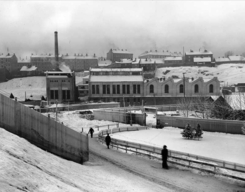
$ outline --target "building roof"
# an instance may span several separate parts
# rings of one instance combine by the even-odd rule
[[[198,51],[189,51],[191,52],[186,52],[186,55],[207,55],[214,54],[210,51],[206,51],[202,52]]]
[[[110,71],[108,72],[113,71],[124,71],[131,72],[129,71],[136,72],[140,72],[144,70],[141,68],[90,68],[90,71],[93,72],[101,72],[99,71],[103,72],[101,71],[106,72]]]
[[[117,61],[114,63],[132,63],[132,60],[130,59],[121,59],[121,61]]]
[[[34,71],[38,68],[35,66],[31,66],[29,69],[27,66],[23,66],[20,70],[21,71]]]
[[[123,75],[118,75],[114,76],[108,75],[110,76],[91,76],[90,78],[90,82],[143,82],[143,77],[139,75],[135,76],[137,75],[127,75],[129,76]]]
[[[32,55],[29,57],[34,58],[55,58],[55,55],[53,54],[44,54],[42,55]],[[63,56],[61,55],[57,56],[60,58]]]
[[[194,62],[211,62],[211,58],[210,57],[206,57],[202,58],[196,57],[195,59],[194,57]]]
[[[101,61],[102,60],[98,61],[98,66],[107,66],[112,64],[112,61],[110,60],[105,60]]]
[[[97,59],[97,57],[89,56],[62,56],[62,59],[78,59],[76,60],[83,59]]]
[[[167,57],[163,60],[166,61],[182,61],[182,57]]]
[[[113,54],[114,53],[127,54],[134,54],[131,52],[127,51],[127,49],[112,49]]]
[[[162,56],[171,56],[171,53],[170,52],[166,52],[162,51],[164,52],[158,51],[148,51],[150,52],[147,51],[145,52],[140,55],[139,54],[139,58],[141,56],[153,55]]]
[[[5,55],[0,55],[0,58],[11,58],[16,54],[9,53]]]
[[[223,62],[230,61],[230,59],[226,57],[218,57],[220,58],[215,58],[215,61],[218,62]]]
[[[244,60],[244,57],[240,56],[229,56],[230,61],[239,61]]]
[[[138,58],[134,60],[133,59],[132,64],[139,64],[141,59]]]

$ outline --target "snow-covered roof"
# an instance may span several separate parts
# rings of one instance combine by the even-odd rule
[[[114,53],[127,54],[134,54],[130,52],[125,49],[112,49],[113,54]]]
[[[170,52],[166,52],[156,51],[158,52],[154,51],[148,51],[150,52],[147,51],[143,53],[139,56],[155,55],[158,56],[171,56],[171,53]]]
[[[215,58],[215,61],[218,62],[223,62],[230,61],[230,59],[226,57],[218,57],[220,58]]]
[[[229,56],[229,59],[232,61],[239,61],[244,60],[244,57],[240,56]]]
[[[168,61],[182,61],[182,57],[167,57],[163,60]]]
[[[143,82],[143,77],[139,75],[135,76],[137,75],[131,75],[125,76],[127,75],[119,75],[115,76],[91,76],[90,78],[90,82]]]
[[[27,66],[23,66],[20,70],[21,71],[34,71],[38,68],[35,66],[31,66],[29,69]]]
[[[234,109],[238,110],[242,109],[240,110],[245,110],[245,93],[239,93],[241,94],[236,94],[228,95],[227,94],[226,99],[230,106]]]
[[[121,72],[125,71],[130,72],[130,71],[135,72],[140,72],[144,70],[141,68],[91,68],[90,71],[93,72],[104,72],[119,71],[123,71]]]
[[[139,64],[139,63],[141,59],[136,59],[132,61],[132,64]]]
[[[207,52],[203,51],[205,52],[195,51],[190,52],[192,51],[188,52],[186,52],[186,55],[207,55],[214,54],[210,51],[205,51]]]
[[[202,58],[196,57],[195,59],[194,57],[194,62],[211,62],[211,58],[210,57],[206,57]]]
[[[140,64],[154,64],[154,61],[150,59],[141,59],[140,62]]]
[[[53,54],[45,54],[47,55],[43,54],[45,55],[32,55],[29,57],[34,58],[55,58],[55,55]],[[61,55],[57,56],[60,58],[63,56]]]
[[[104,60],[102,61],[98,61],[98,66],[106,66],[111,65],[112,61],[110,60]]]
[[[5,55],[0,55],[0,58],[11,58],[15,55],[11,53],[9,53]]]
[[[89,56],[64,56],[61,58],[65,60],[66,59],[77,59],[77,60],[81,59],[85,60],[83,59],[97,59],[97,57]]]
[[[114,63],[132,63],[132,60],[130,59],[121,59],[121,61],[117,61]]]

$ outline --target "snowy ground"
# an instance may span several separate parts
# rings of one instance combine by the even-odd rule
[[[212,132],[206,132],[204,131],[202,140],[192,140],[184,139],[180,133],[182,129],[170,127],[165,127],[162,129],[155,129],[145,130],[134,132],[124,132],[113,134],[113,138],[125,140],[154,146],[161,147],[166,144],[170,150],[172,150],[208,157],[231,162],[238,163],[245,165],[245,135],[236,135],[220,133]]]
[[[121,169],[108,162],[90,154],[90,161],[82,165],[76,163],[71,161],[68,161],[42,150],[23,139],[0,128],[0,189],[1,192],[9,191],[10,192],[30,191],[41,192],[74,192],[89,191],[93,192],[103,191],[108,192],[123,191],[127,192],[134,191],[142,192],[155,191],[168,191],[166,188],[156,185]]]

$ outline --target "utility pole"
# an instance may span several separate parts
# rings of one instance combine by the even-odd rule
[[[185,97],[185,78],[184,74],[186,73],[183,73],[183,89],[184,99]]]

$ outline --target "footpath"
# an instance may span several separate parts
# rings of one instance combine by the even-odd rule
[[[233,180],[216,176],[206,173],[201,173],[194,170],[190,170],[180,169],[169,163],[169,169],[167,170],[161,168],[161,162],[152,160],[134,155],[125,153],[112,148],[109,149],[103,144],[98,141],[98,138],[89,138],[89,149],[90,153],[103,159],[127,171],[154,183],[174,191],[215,192],[221,191],[224,192],[245,192],[245,186],[240,184]]]

